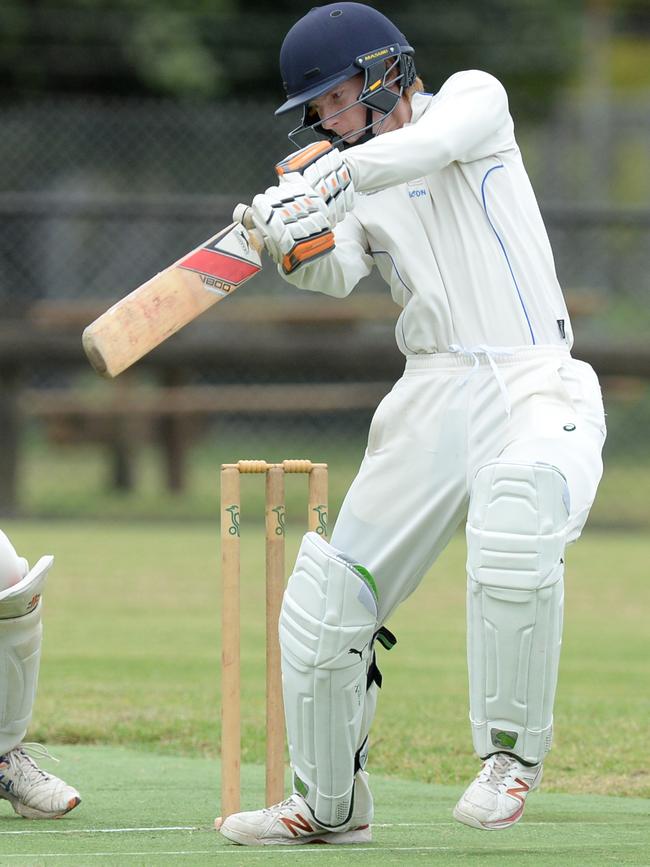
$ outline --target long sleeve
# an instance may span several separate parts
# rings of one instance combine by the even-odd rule
[[[413,96],[411,123],[344,151],[357,191],[354,211],[335,229],[336,247],[332,254],[301,268],[287,279],[296,286],[344,298],[374,265],[389,285],[393,299],[404,308],[395,328],[398,347],[406,355],[447,351],[449,345],[480,346],[572,345],[572,332],[542,217],[516,142],[505,89],[495,78],[485,72],[467,71],[452,76],[435,95],[417,94]]]
[[[346,150],[345,155],[356,189],[360,192],[370,192],[391,187],[439,171],[452,162],[469,162],[506,149],[514,144],[512,119],[509,114],[507,95],[501,83],[488,73],[472,70],[455,74],[446,81],[417,122],[377,136],[368,142]]]

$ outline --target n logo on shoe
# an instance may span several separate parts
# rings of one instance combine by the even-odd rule
[[[525,782],[518,778],[515,778],[515,782],[519,784],[519,787],[512,787],[507,790],[507,794],[512,796],[518,799],[523,805],[525,801],[525,798],[530,788]]]
[[[296,837],[300,836],[299,830],[302,830],[308,833],[313,833],[315,830],[305,818],[300,813],[295,813],[294,818],[282,817],[281,821],[292,834]]]

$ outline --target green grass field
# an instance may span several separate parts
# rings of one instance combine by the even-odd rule
[[[229,847],[209,827],[218,810],[219,660],[218,526],[214,522],[13,521],[2,524],[20,551],[33,561],[44,552],[57,556],[45,599],[45,642],[38,701],[29,739],[43,741],[64,758],[59,772],[83,789],[83,805],[63,821],[46,825],[19,821],[6,805],[0,813],[0,864],[81,864],[258,863],[260,858],[280,864],[280,854]],[[306,856],[327,864],[352,859],[371,864],[404,862],[574,864],[650,864],[650,770],[648,759],[650,640],[648,629],[650,540],[646,535],[592,530],[568,552],[565,638],[556,711],[556,743],[547,761],[543,792],[532,797],[525,820],[509,832],[485,834],[453,824],[449,812],[462,788],[476,772],[467,719],[464,631],[464,544],[458,535],[419,589],[388,624],[398,636],[399,645],[379,660],[385,680],[375,726],[369,770],[376,776],[377,822],[374,843],[365,851],[338,853],[315,846]],[[244,808],[260,805],[264,725],[264,628],[263,533],[254,511],[243,528]],[[294,513],[288,543],[288,564],[297,550],[301,516]]]
[[[21,483],[22,508],[37,519],[4,521],[2,527],[31,562],[44,553],[54,553],[57,561],[46,592],[44,649],[40,688],[30,738],[47,744],[63,761],[59,772],[82,790],[83,805],[59,823],[25,823],[6,806],[0,810],[0,864],[138,864],[284,863],[298,851],[245,850],[229,845],[211,829],[218,807],[219,682],[219,590],[218,465],[239,457],[310,456],[330,463],[330,508],[334,516],[363,452],[363,436],[329,441],[325,436],[286,435],[261,453],[257,438],[224,433],[193,447],[189,455],[187,492],[173,497],[164,490],[158,454],[149,446],[138,452],[138,490],[127,495],[109,490],[106,463],[98,447],[56,448],[37,438],[28,444]],[[556,711],[556,743],[547,761],[543,791],[531,798],[524,821],[511,831],[493,835],[469,830],[450,819],[453,803],[477,769],[468,728],[464,609],[464,542],[459,534],[417,591],[388,625],[398,634],[399,646],[379,659],[385,682],[373,733],[370,767],[376,800],[374,844],[341,852],[314,846],[302,855],[331,865],[349,859],[370,864],[417,862],[455,864],[650,864],[650,765],[647,758],[650,657],[648,629],[650,538],[629,528],[650,526],[650,505],[637,495],[650,480],[650,466],[620,459],[609,462],[586,536],[568,552],[565,638]],[[251,477],[243,479],[243,808],[255,808],[263,802],[264,678],[263,484]],[[287,478],[287,567],[292,563],[303,527],[305,479]]]
[[[86,798],[80,807],[62,821],[48,824],[19,822],[0,814],[0,864],[36,867],[58,864],[152,867],[177,865],[283,865],[295,863],[330,865],[438,864],[443,865],[534,865],[540,867],[649,864],[648,800],[540,793],[526,806],[526,820],[509,831],[493,834],[473,830],[452,820],[449,810],[460,793],[459,787],[431,784],[373,775],[373,787],[377,804],[373,843],[350,847],[243,848],[234,846],[212,830],[214,792],[219,770],[215,761],[164,756],[116,747],[61,747],[58,751]],[[263,781],[260,767],[245,765],[242,775],[247,794],[258,804],[263,796]]]

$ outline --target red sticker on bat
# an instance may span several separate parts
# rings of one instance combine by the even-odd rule
[[[260,270],[259,266],[233,256],[205,248],[201,248],[190,255],[180,263],[180,267],[208,275],[235,286],[249,278]]]

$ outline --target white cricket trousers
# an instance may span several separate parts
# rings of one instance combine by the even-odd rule
[[[509,350],[487,349],[408,356],[404,374],[378,406],[371,424],[366,452],[358,474],[347,493],[332,534],[332,545],[369,569],[379,588],[379,622],[383,623],[400,603],[412,593],[466,516],[472,484],[476,472],[487,462],[544,463],[557,467],[567,480],[570,496],[568,542],[579,536],[595,496],[602,471],[601,453],[606,434],[603,406],[598,380],[592,368],[558,347],[525,347]]]

